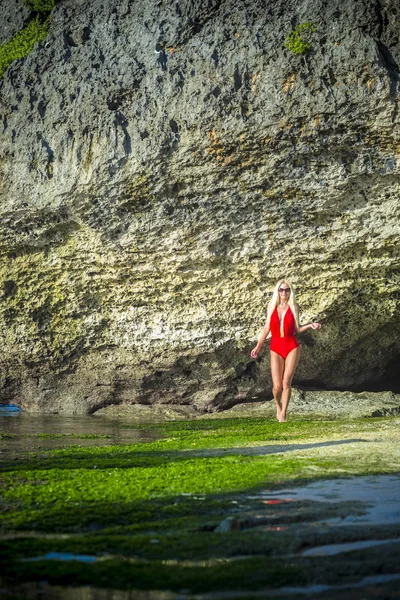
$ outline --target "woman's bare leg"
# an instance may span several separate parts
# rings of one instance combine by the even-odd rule
[[[279,420],[283,423],[286,419],[286,414],[291,395],[291,387],[294,374],[300,358],[300,348],[298,347],[290,352],[287,356],[285,361],[284,368],[283,378],[282,407]]]
[[[270,353],[270,358],[272,381],[273,386],[272,390],[276,405],[277,413],[277,417],[279,421],[282,408],[281,401],[283,389],[283,377],[285,362],[283,358],[278,354],[272,351]]]

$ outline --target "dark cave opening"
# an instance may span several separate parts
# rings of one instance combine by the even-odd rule
[[[293,384],[296,387],[303,390],[324,390],[341,391],[364,392],[381,392],[390,391],[397,394],[400,394],[400,357],[396,357],[396,359],[388,364],[383,374],[379,379],[375,378],[372,378],[360,384],[345,386],[327,386],[322,380],[316,379],[294,379]]]

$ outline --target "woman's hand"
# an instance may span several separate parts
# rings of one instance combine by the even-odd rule
[[[251,358],[256,359],[258,355],[258,350],[257,345],[251,352],[250,354]]]
[[[314,323],[311,323],[311,327],[313,330],[317,330],[321,328],[321,324],[316,322],[312,322]]]

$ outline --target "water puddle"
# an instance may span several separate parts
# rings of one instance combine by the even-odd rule
[[[324,592],[328,592],[361,588],[385,584],[393,581],[400,580],[400,574],[387,574],[385,575],[367,576],[357,582],[337,585],[325,585],[323,584],[306,587],[285,587],[279,589],[279,595],[292,594],[294,593],[308,595],[320,594]],[[257,596],[253,592],[252,595]]]
[[[365,515],[349,515],[343,519],[339,518],[325,519],[324,523],[337,525],[342,524],[393,524],[400,523],[400,476],[394,475],[378,475],[374,476],[347,478],[315,482],[305,486],[276,491],[266,491],[259,494],[258,498],[269,504],[276,500],[283,502],[309,500],[324,503],[337,503],[347,501],[356,501],[365,503]]]
[[[56,552],[50,552],[42,556],[35,557],[22,559],[24,563],[25,562],[33,562],[45,560],[70,561],[76,561],[86,563],[92,563],[102,559],[107,558],[104,556],[100,557],[92,555],[82,555],[70,553]]]
[[[178,600],[183,597],[182,595],[166,591],[138,590],[134,589],[125,591],[121,590],[96,588],[89,586],[75,587],[67,588],[59,586],[52,586],[44,582],[34,582],[21,585],[12,589],[4,589],[0,580],[0,598],[3,600],[14,600],[17,598],[25,598],[31,600]]]
[[[339,585],[316,585],[305,587],[285,587],[275,590],[252,591],[251,593],[243,591],[226,593],[189,596],[181,596],[182,600],[222,600],[246,598],[265,598],[272,597],[274,598],[288,596],[294,594],[309,596],[310,595],[317,595],[326,592],[345,591],[345,590],[361,588],[372,586],[382,585],[393,581],[400,580],[400,574],[390,574],[386,575],[368,576],[357,582]],[[382,596],[376,596],[376,598],[382,598]]]
[[[68,447],[72,445],[85,446],[114,445],[145,442],[159,439],[160,435],[157,431],[153,430],[126,428],[121,427],[120,421],[87,415],[71,416],[55,415],[29,414],[8,406],[2,406],[0,413],[0,456],[4,456],[9,452],[28,451],[35,449],[48,449]]]
[[[333,544],[316,547],[306,550],[301,553],[302,556],[331,556],[355,550],[363,549],[389,543],[399,543],[400,539],[396,538],[397,539],[373,540],[366,540],[362,541]]]

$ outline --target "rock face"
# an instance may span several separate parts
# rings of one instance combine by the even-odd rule
[[[271,393],[267,346],[259,362],[248,359],[265,317],[265,308],[276,281],[284,275],[295,285],[303,323],[316,318],[324,324],[320,332],[302,334],[302,357],[297,373],[298,381],[336,389],[365,386],[384,377],[388,365],[398,359],[400,348],[399,292],[400,142],[399,112],[400,14],[399,0],[276,0],[186,0],[177,2],[149,0],[61,0],[51,12],[49,36],[25,59],[12,63],[0,84],[2,133],[0,141],[1,281],[1,395],[30,410],[71,413],[93,412],[109,404],[189,403],[199,410],[217,410],[247,399],[267,397]],[[311,22],[316,30],[307,32],[310,50],[300,56],[283,47],[295,24]],[[22,4],[2,0],[1,5],[13,6],[21,19]]]
[[[19,0],[1,0],[0,5],[1,14],[0,31],[0,44],[5,43],[24,27],[29,18],[30,10],[24,3]]]

